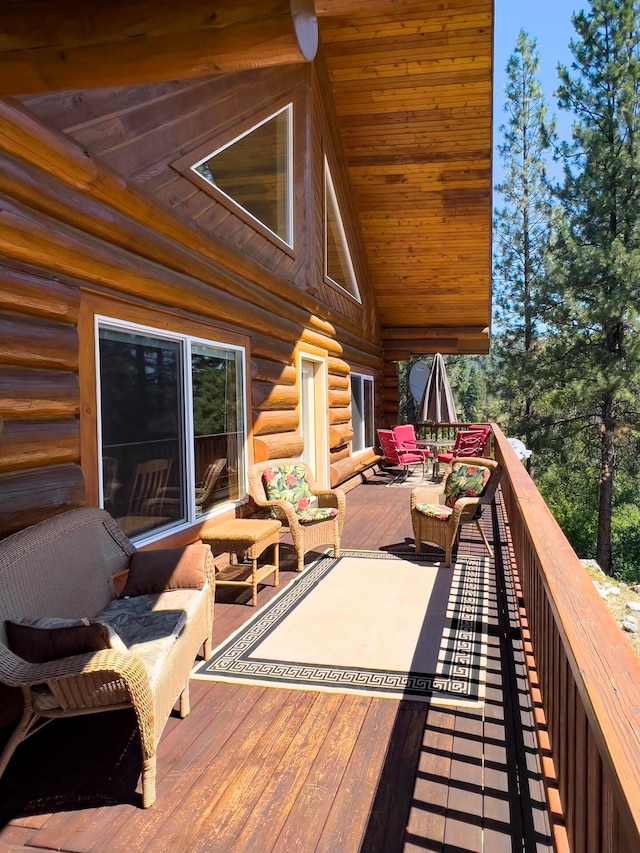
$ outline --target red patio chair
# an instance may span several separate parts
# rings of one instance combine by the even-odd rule
[[[490,427],[484,427],[476,429],[462,430],[457,432],[454,445],[449,451],[439,453],[437,457],[438,461],[448,464],[455,458],[460,456],[475,457],[483,457],[484,455],[490,432]]]
[[[398,448],[404,450],[411,452],[425,453],[428,457],[429,451],[418,447],[414,428],[413,424],[406,424],[392,427],[393,437]]]
[[[423,480],[425,477],[425,468],[426,460],[429,454],[428,451],[417,450],[406,450],[398,446],[392,430],[384,429],[378,429],[377,432],[379,441],[383,452],[384,462],[394,467],[403,467],[405,478],[409,475],[410,466],[422,465],[423,473]]]

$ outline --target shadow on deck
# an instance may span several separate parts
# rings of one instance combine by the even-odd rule
[[[436,707],[427,703],[193,681],[191,713],[184,721],[171,717],[158,749],[157,803],[150,811],[140,809],[139,746],[131,713],[125,711],[55,722],[20,747],[0,783],[0,850],[129,851],[341,851],[444,851],[448,853],[552,850],[551,838],[517,616],[517,604],[507,561],[504,513],[500,501],[483,519],[487,535],[495,544],[495,583],[490,593],[488,666],[486,700],[482,709]],[[413,551],[409,507],[410,488],[386,488],[389,476],[380,474],[348,493],[344,548]],[[251,592],[223,589],[216,604],[214,643],[220,642],[256,612],[247,604]],[[464,527],[458,553],[484,554],[483,544],[475,528]],[[293,577],[294,557],[286,538],[282,544],[283,584]],[[267,584],[260,589],[259,603],[265,603],[275,592]]]

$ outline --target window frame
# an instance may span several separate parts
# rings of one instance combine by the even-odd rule
[[[244,222],[253,228],[289,254],[293,255],[295,247],[295,198],[294,103],[292,99],[278,105],[271,104],[269,113],[258,120],[254,117],[238,125],[234,125],[233,130],[222,136],[218,144],[211,142],[216,137],[211,137],[207,141],[172,163],[172,167],[186,178],[234,213]],[[287,239],[284,239],[224,191],[196,171],[196,167],[228,148],[285,111],[287,112],[287,153],[288,173],[286,182],[288,230]],[[238,127],[243,128],[238,134]]]
[[[375,443],[374,433],[375,419],[375,381],[374,376],[354,371],[350,371],[350,380],[351,404],[352,411],[351,422],[354,434],[351,443],[351,449],[352,455],[360,454],[372,449]],[[362,434],[360,437],[362,442],[362,446],[358,448],[354,448],[354,441],[356,433],[355,425],[353,416],[354,404],[353,379],[360,379],[360,397],[363,415],[361,423],[362,429]],[[370,390],[371,410],[369,413],[369,427],[373,440],[371,444],[366,444],[366,434],[367,414],[365,411],[365,404],[364,383],[369,382],[371,387]]]
[[[181,352],[180,391],[182,399],[182,445],[181,450],[184,460],[184,487],[187,496],[195,495],[195,458],[193,446],[194,431],[193,420],[193,393],[191,355],[191,345],[209,346],[239,354],[239,366],[238,375],[242,383],[241,388],[236,388],[241,422],[239,447],[243,469],[238,479],[239,496],[226,501],[197,516],[195,510],[195,500],[186,500],[186,517],[148,532],[130,536],[137,546],[147,545],[185,530],[207,519],[221,515],[248,501],[248,469],[250,462],[248,450],[247,368],[249,357],[246,345],[226,340],[217,340],[194,330],[179,331],[171,324],[154,325],[136,320],[128,320],[108,314],[94,313],[93,320],[96,434],[97,490],[97,504],[103,507],[104,501],[100,358],[100,329],[106,328],[142,335],[147,335],[179,344]]]
[[[345,228],[340,205],[337,195],[328,159],[325,153],[324,160],[323,191],[323,206],[324,214],[323,221],[324,279],[360,304],[362,304],[359,286],[352,259],[350,247]],[[330,196],[336,216],[337,223],[346,258],[347,265],[354,293],[329,275],[328,260],[329,228],[328,229],[329,206],[328,194]]]

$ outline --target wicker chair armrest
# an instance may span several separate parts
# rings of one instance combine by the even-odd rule
[[[5,647],[0,647],[0,681],[10,686],[19,687],[30,687],[34,685],[46,683],[55,694],[55,683],[73,679],[81,680],[89,676],[95,685],[97,673],[104,682],[120,679],[126,683],[130,681],[144,683],[149,692],[148,678],[143,664],[139,657],[133,653],[126,653],[110,649],[63,658],[43,663],[33,663],[25,661]]]
[[[45,684],[64,709],[73,711],[89,708],[106,708],[128,701],[133,708],[139,725],[144,754],[152,755],[155,748],[155,705],[146,670],[140,658],[133,653],[124,653],[114,650],[107,650],[64,658],[41,664],[27,663],[3,647],[0,651],[0,680],[7,685],[27,689],[37,684]]]
[[[298,518],[295,509],[292,504],[285,500],[281,500],[265,500],[260,502],[260,506],[268,507],[272,509],[278,520],[289,526],[298,523]]]
[[[435,483],[430,486],[421,486],[412,490],[410,503],[412,511],[418,504],[441,504],[441,499],[444,495],[443,487],[443,483]]]
[[[334,489],[317,489],[315,488],[310,491],[318,498],[318,507],[331,507],[336,508],[341,512],[343,512],[346,505],[346,498],[345,493],[340,490]]]
[[[480,503],[479,497],[464,497],[458,499],[455,503],[451,519],[451,523],[457,527],[460,523],[471,521]]]
[[[262,488],[258,489],[250,489],[250,493],[252,498],[257,505],[263,507],[271,506],[276,502],[272,500],[267,499],[264,491]]]
[[[210,546],[205,558],[205,564],[204,568],[208,586],[212,589],[212,594],[214,594],[216,585],[215,576],[215,562]]]

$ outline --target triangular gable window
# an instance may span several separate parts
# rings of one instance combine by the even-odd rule
[[[341,215],[329,167],[325,157],[325,271],[326,277],[346,291],[357,300],[361,301]]]
[[[293,187],[292,162],[292,103],[252,127],[220,148],[209,154],[190,167],[193,171],[213,186],[227,198],[289,246],[293,246],[292,209]]]

